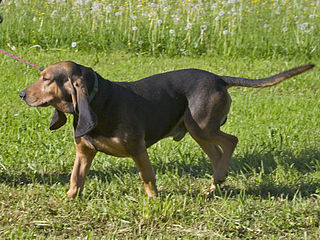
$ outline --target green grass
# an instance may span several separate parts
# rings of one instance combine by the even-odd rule
[[[111,157],[100,153],[96,156],[87,180],[82,198],[71,200],[65,198],[75,153],[72,134],[71,120],[59,130],[52,132],[48,129],[52,108],[31,108],[18,98],[19,92],[39,77],[39,71],[2,55],[0,59],[0,99],[1,105],[0,124],[0,238],[5,239],[48,239],[79,238],[98,239],[102,238],[155,239],[193,238],[226,239],[320,239],[320,146],[320,95],[319,68],[288,80],[274,87],[263,89],[230,88],[233,101],[227,123],[222,129],[228,133],[236,135],[240,140],[232,159],[229,177],[219,190],[209,197],[202,194],[202,190],[209,186],[212,170],[207,157],[188,135],[179,144],[169,139],[162,140],[148,150],[156,174],[160,195],[157,199],[150,201],[145,195],[143,185],[138,177],[132,159]],[[118,52],[111,54],[95,51],[90,54],[84,51],[75,52],[66,50],[37,50],[33,48],[17,48],[16,54],[43,67],[61,60],[73,60],[81,64],[92,67],[108,80],[131,81],[157,73],[177,69],[194,67],[225,75],[259,78],[311,61],[319,66],[320,60],[316,57],[310,60],[306,57],[286,58],[239,58],[202,56],[197,58],[187,57],[147,57]]]
[[[90,1],[81,0],[69,1],[15,0],[17,1],[4,1],[0,6],[0,11],[4,18],[4,22],[0,26],[0,48],[8,45],[12,48],[20,46],[30,46],[45,49],[50,49],[54,48],[92,51],[93,49],[111,52],[119,50],[140,54],[155,55],[163,54],[172,56],[181,55],[194,55],[209,54],[213,56],[253,56],[257,57],[290,56],[302,55],[310,57],[319,54],[320,44],[320,2],[315,0],[256,0],[198,1],[186,0],[172,1],[162,0],[156,1],[132,0],[128,1],[122,0]]]
[[[148,201],[133,161],[127,158],[121,159],[98,153],[93,162],[82,198],[70,200],[66,196],[75,153],[70,116],[67,125],[52,133],[48,128],[53,108],[30,108],[18,96],[19,92],[38,78],[40,72],[4,55],[0,56],[0,189],[0,239],[11,239],[169,239],[320,239],[320,84],[319,80],[320,48],[319,1],[288,0],[188,1],[131,1],[63,1],[17,0],[0,3],[0,14],[5,20],[0,26],[0,47],[43,67],[62,60],[71,60],[93,68],[107,79],[117,81],[131,81],[162,72],[185,68],[199,68],[223,75],[261,78],[311,61],[317,65],[313,70],[288,80],[274,87],[263,89],[231,88],[232,107],[223,131],[237,136],[240,140],[232,159],[229,175],[225,183],[212,196],[204,196],[201,191],[210,185],[212,170],[208,159],[188,134],[179,144],[167,138],[148,149],[156,176],[160,195],[156,200]]]

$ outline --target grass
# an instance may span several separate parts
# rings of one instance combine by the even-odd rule
[[[130,0],[87,1],[83,0],[71,1],[59,0],[55,1],[27,0],[17,0],[15,1],[5,1],[0,6],[0,12],[3,13],[4,22],[0,27],[0,43],[7,44],[12,48],[20,46],[30,46],[45,49],[53,48],[92,51],[93,49],[111,52],[118,50],[146,55],[159,55],[163,54],[171,56],[181,55],[187,55],[191,56],[205,54],[239,57],[252,56],[256,57],[291,56],[301,55],[310,57],[314,55],[319,55],[320,43],[320,27],[319,23],[320,13],[320,1],[291,0],[257,0],[199,1],[188,0],[172,1],[162,0],[158,1]]]
[[[145,195],[143,185],[137,175],[133,161],[127,158],[121,159],[99,153],[95,159],[87,180],[82,198],[71,200],[65,198],[75,153],[72,134],[71,120],[61,129],[51,132],[48,128],[52,112],[51,108],[30,108],[18,98],[18,92],[37,79],[40,72],[4,56],[0,56],[0,100],[1,104],[0,147],[0,237],[4,239],[60,239],[65,238],[112,239],[170,239],[174,238],[243,239],[318,239],[320,235],[320,163],[319,137],[320,133],[319,110],[320,104],[319,67],[271,88],[264,89],[230,88],[233,101],[231,111],[223,130],[239,137],[240,141],[232,160],[229,177],[222,188],[209,197],[200,192],[210,184],[212,170],[208,159],[192,139],[188,136],[178,143],[166,138],[150,148],[149,153],[157,178],[160,196],[150,202]],[[66,51],[17,48],[16,54],[34,63],[44,66],[62,60],[73,60],[93,68],[108,80],[130,81],[161,72],[189,67],[201,68],[218,74],[257,78],[264,77],[310,61],[305,58],[238,58],[201,56],[197,58],[187,57],[164,57],[136,56],[121,52],[110,54],[104,52]],[[312,62],[319,66],[319,58],[313,58]]]
[[[320,239],[320,233],[320,111],[319,52],[320,46],[319,1],[280,0],[180,1],[63,1],[18,0],[14,1],[1,1],[0,14],[5,20],[0,26],[0,47],[43,67],[62,60],[71,60],[93,68],[107,79],[117,81],[133,81],[156,73],[185,68],[199,68],[223,75],[261,78],[311,61],[316,64],[315,69],[267,89],[230,88],[232,107],[223,131],[237,136],[240,141],[233,156],[227,181],[212,196],[204,196],[201,191],[210,185],[212,170],[208,158],[188,135],[179,144],[167,138],[152,146],[148,151],[156,174],[160,195],[157,199],[151,201],[147,199],[132,160],[115,158],[100,153],[96,156],[90,171],[82,198],[72,200],[65,198],[75,153],[70,116],[67,125],[52,133],[48,128],[51,118],[52,108],[29,108],[18,96],[19,92],[38,78],[40,72],[6,56],[0,55],[0,201],[0,239],[239,239]]]

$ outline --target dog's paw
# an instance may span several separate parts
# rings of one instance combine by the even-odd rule
[[[216,187],[213,183],[210,187],[210,188],[205,189],[203,192],[203,194],[208,195],[209,195],[216,190]]]
[[[74,198],[78,196],[79,195],[79,191],[76,189],[72,189],[70,188],[67,193],[67,197],[70,198]]]

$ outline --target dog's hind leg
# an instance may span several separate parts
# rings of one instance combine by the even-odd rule
[[[225,179],[227,175],[230,161],[233,152],[237,144],[238,140],[235,136],[230,135],[220,131],[220,126],[225,120],[230,108],[231,100],[229,95],[225,90],[208,92],[206,94],[196,95],[195,99],[190,99],[189,104],[184,116],[184,123],[187,130],[193,138],[194,138],[211,160],[214,170],[213,181],[210,188],[205,192],[209,193],[213,191],[216,185],[222,183]]]
[[[214,170],[213,179],[212,183],[210,187],[203,192],[208,194],[215,190],[216,185],[220,184],[225,181],[225,179],[227,176],[231,158],[238,141],[237,137],[230,135],[220,131],[219,131],[210,139],[205,140],[194,137],[196,141],[207,155],[208,155],[211,161]]]
[[[227,176],[231,158],[238,141],[237,137],[230,135],[220,131],[219,131],[210,139],[200,139],[191,133],[196,142],[199,144],[203,151],[207,154],[211,161],[214,170],[213,179],[212,183],[210,187],[203,192],[208,194],[215,190],[216,185],[220,184],[224,181]]]
[[[213,186],[220,184],[225,181],[225,179],[227,176],[231,158],[235,148],[238,142],[238,138],[232,135],[224,133],[225,132],[219,131],[218,131],[214,137],[214,142],[220,146],[223,152],[223,153],[220,160],[216,166],[214,170],[213,180],[212,185]],[[209,189],[208,193],[210,193],[212,189]]]
[[[207,154],[211,161],[212,166],[213,170],[217,169],[217,166],[219,166],[222,158],[223,153],[220,147],[216,144],[211,143],[200,139],[196,139],[195,137],[195,140],[199,145],[203,151]],[[213,179],[211,186],[203,191],[205,192],[203,193],[207,194],[213,191],[216,187]]]

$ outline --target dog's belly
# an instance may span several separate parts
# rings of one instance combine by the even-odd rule
[[[96,137],[92,139],[92,143],[94,146],[96,150],[106,153],[106,154],[118,157],[128,157],[130,156],[128,152],[126,150],[122,142],[119,138],[115,137]]]
[[[172,136],[174,141],[180,141],[184,137],[187,132],[187,131],[184,125],[184,122],[181,120],[169,133],[167,136]]]
[[[173,137],[173,140],[178,141],[180,141],[184,137],[187,132],[187,130],[185,127],[183,120],[180,120],[176,125],[164,134],[160,135],[156,137],[150,138],[146,137],[145,142],[147,148],[154,144],[162,139],[169,137]]]

